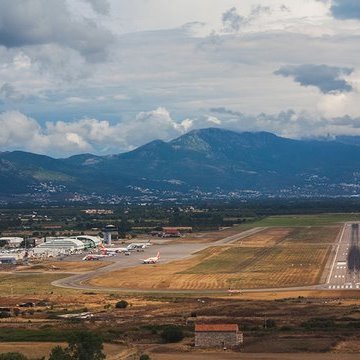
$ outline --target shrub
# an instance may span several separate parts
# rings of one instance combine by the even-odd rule
[[[271,319],[266,319],[265,322],[264,327],[270,329],[270,328],[274,328],[276,327],[276,323],[275,320]]]
[[[172,325],[170,325],[165,327],[161,334],[162,339],[167,343],[171,343],[178,342],[182,340],[184,336],[183,331],[180,327]]]
[[[0,360],[28,360],[27,357],[20,353],[16,352],[6,352],[8,353],[4,353],[0,354]]]
[[[118,308],[124,309],[125,308],[128,306],[128,302],[124,300],[120,300],[120,301],[116,303],[115,307]]]
[[[325,329],[334,328],[336,325],[333,319],[327,318],[313,318],[301,324],[301,326],[307,329],[315,329],[313,328]]]
[[[11,313],[7,311],[0,311],[0,318],[7,318],[11,317]]]
[[[142,354],[139,359],[140,360],[151,360],[149,355],[145,354]]]

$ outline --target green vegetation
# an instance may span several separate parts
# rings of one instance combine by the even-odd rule
[[[116,303],[115,307],[120,309],[124,309],[128,306],[128,302],[124,300],[120,300],[120,301]]]
[[[142,354],[139,359],[140,360],[151,360],[150,356],[146,354]]]
[[[167,343],[172,343],[181,341],[184,337],[183,331],[180,327],[172,325],[169,325],[165,327],[161,334],[161,336],[164,342]]]
[[[38,170],[33,173],[33,177],[38,180],[41,181],[60,181],[69,182],[74,181],[74,178],[68,175],[58,172],[52,171]]]
[[[268,329],[272,329],[277,327],[276,322],[274,319],[266,319],[264,323],[264,328]]]
[[[180,273],[185,274],[205,274],[228,273],[235,273],[240,271],[248,265],[250,260],[258,258],[262,249],[249,247],[243,248],[239,247],[225,248],[224,246],[224,251],[220,252],[215,255],[211,255],[210,251],[207,249],[201,252],[200,253],[205,255],[206,259],[197,265]]]
[[[335,327],[336,326],[334,320],[330,318],[313,318],[306,321],[300,325],[306,329],[330,329]]]
[[[16,352],[7,352],[9,353],[4,353],[0,354],[0,360],[27,360],[27,359],[23,354]]]
[[[165,226],[189,226],[201,231],[217,229],[220,227],[235,226],[245,230],[257,226],[322,226],[338,224],[345,221],[360,220],[360,213],[355,213],[359,208],[359,200],[343,200],[306,201],[274,200],[250,201],[246,203],[233,202],[228,204],[220,203],[204,203],[186,204],[175,206],[168,204],[161,206],[141,206],[105,205],[100,208],[106,212],[96,214],[84,212],[89,207],[67,207],[57,206],[46,208],[38,207],[1,209],[0,230],[4,235],[15,233],[20,236],[39,236],[66,235],[72,230],[74,235],[90,231],[95,234],[99,233],[106,224],[112,224],[118,229],[120,239],[129,234],[134,235]]]
[[[16,328],[0,328],[0,341],[3,342],[62,342],[67,341],[71,334],[75,330],[69,330],[52,328],[40,329],[33,329],[35,330]]]
[[[72,336],[82,331],[83,330],[71,329],[62,329],[50,327],[38,329],[10,328],[0,328],[0,342],[65,342],[69,340]],[[107,342],[111,342],[119,338],[123,334],[123,330],[122,330],[117,327],[115,328],[104,328],[100,329],[96,332],[103,340]]]
[[[64,350],[69,356],[69,360],[101,360],[105,358],[105,354],[102,352],[103,348],[103,341],[101,337],[96,334],[90,332],[83,331],[76,333],[74,333],[68,341],[68,347]]]
[[[60,346],[55,346],[51,351],[49,358],[49,360],[71,360],[71,358],[70,356],[65,349]]]
[[[65,340],[69,343],[66,349],[56,345],[51,351],[49,360],[102,360],[106,357],[103,351],[103,341],[101,337],[96,334],[86,331],[78,331],[72,332],[68,331],[68,335]],[[0,360],[28,360],[26,356],[16,352],[10,352],[8,353],[0,354]],[[42,341],[51,341],[46,339],[42,339]],[[56,341],[62,341],[60,339]]]

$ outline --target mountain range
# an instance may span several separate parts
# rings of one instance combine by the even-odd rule
[[[89,154],[82,154],[63,159],[55,159],[48,156],[19,151],[5,152],[0,153],[0,195],[29,193],[70,194],[78,193],[87,194],[91,193],[113,195],[145,193],[187,193],[195,191],[206,192],[255,192],[271,194],[278,194],[315,193],[319,195],[356,195],[360,177],[360,149],[359,142],[347,137],[331,140],[296,140],[280,137],[267,132],[237,132],[216,128],[194,130],[169,142],[156,140],[129,152],[114,155],[100,156]]]

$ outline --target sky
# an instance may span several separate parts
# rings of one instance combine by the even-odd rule
[[[355,0],[71,0],[0,0],[0,151],[23,150],[58,157],[65,157],[80,153],[108,154],[128,151],[155,139],[169,140],[197,128],[219,127],[237,131],[268,131],[288,138],[309,138],[342,135],[360,135],[360,1]]]

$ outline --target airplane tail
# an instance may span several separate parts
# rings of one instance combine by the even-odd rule
[[[158,258],[156,259],[160,259],[160,251],[159,250],[156,257]]]

